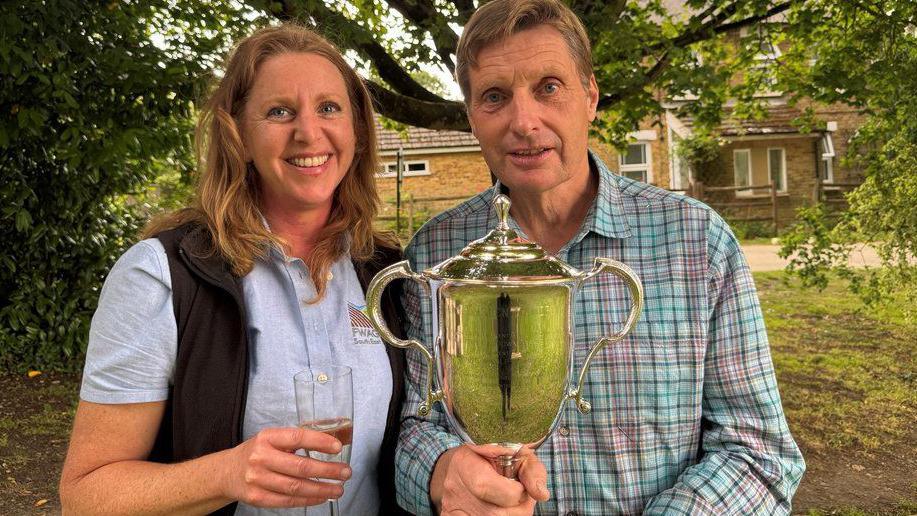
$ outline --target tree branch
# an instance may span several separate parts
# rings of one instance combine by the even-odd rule
[[[798,4],[800,0],[789,0],[773,7],[764,13],[746,18],[732,23],[723,23],[735,14],[738,8],[737,3],[731,4],[705,22],[698,28],[647,48],[644,52],[645,56],[653,51],[658,51],[674,47],[683,47],[725,32],[753,24],[785,11],[794,4]],[[644,76],[642,80],[619,91],[604,96],[599,100],[598,109],[604,109],[638,92],[655,81],[661,74],[670,61],[667,49],[663,55]],[[713,12],[708,9],[687,22],[686,27],[700,22]]]
[[[455,65],[450,55],[455,53],[458,42],[458,37],[448,25],[447,20],[430,0],[387,0],[387,3],[398,11],[406,18],[417,26],[430,32],[438,55],[445,66],[454,74]]]
[[[790,0],[776,5],[764,13],[756,15],[731,23],[724,23],[738,11],[738,3],[732,3],[706,21],[702,21],[712,11],[708,10],[691,19],[685,26],[690,26],[701,22],[699,27],[668,40],[652,45],[645,50],[645,56],[672,47],[684,47],[694,43],[708,39],[716,35],[750,25],[766,19],[785,11],[794,4],[800,4],[801,0]]]
[[[453,2],[458,12],[458,21],[462,26],[467,22],[475,10],[475,8],[472,0],[458,0]]]
[[[739,21],[722,25],[716,29],[716,33],[722,33],[748,26],[764,20],[785,11],[794,4],[802,3],[797,0],[791,0],[775,6],[762,14],[749,17]]]
[[[642,80],[619,91],[600,97],[598,104],[598,109],[604,109],[638,92],[656,80],[661,74],[670,61],[668,52],[665,52],[656,62],[652,68],[645,74]]]
[[[456,101],[443,101],[435,102],[423,101],[393,92],[372,81],[363,80],[373,97],[375,110],[383,115],[396,121],[415,126],[443,130],[471,131],[466,117],[464,104]]]
[[[444,100],[415,81],[402,67],[375,39],[369,31],[339,13],[328,8],[321,0],[309,2],[297,2],[293,0],[281,0],[282,10],[280,18],[294,19],[307,21],[310,16],[318,25],[319,30],[333,39],[339,41],[362,53],[374,63],[382,79],[399,93],[422,100],[437,102]],[[347,36],[345,39],[340,38],[343,32]]]

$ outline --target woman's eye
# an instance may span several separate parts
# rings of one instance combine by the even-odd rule
[[[270,118],[282,118],[292,113],[289,109],[282,107],[273,107],[268,111],[267,116]]]
[[[320,106],[319,111],[324,114],[336,113],[342,110],[339,105],[335,103],[331,102],[326,102]]]

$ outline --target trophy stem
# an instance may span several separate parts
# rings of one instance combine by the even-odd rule
[[[518,470],[522,463],[523,459],[516,456],[506,455],[501,455],[491,460],[499,473],[505,477],[516,480],[517,476]]]

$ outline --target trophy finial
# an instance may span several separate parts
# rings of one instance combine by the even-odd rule
[[[507,222],[507,220],[511,203],[510,199],[504,194],[498,194],[493,201],[498,217],[498,229],[503,230],[509,229]]]

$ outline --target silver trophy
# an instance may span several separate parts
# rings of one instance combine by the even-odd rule
[[[442,401],[451,429],[477,452],[490,460],[503,475],[514,479],[521,460],[540,446],[557,426],[564,401],[574,399],[580,412],[587,415],[592,406],[579,392],[593,357],[604,347],[620,340],[633,328],[641,312],[644,294],[639,279],[629,267],[612,259],[596,258],[593,270],[584,273],[545,253],[539,245],[525,240],[507,225],[510,202],[505,195],[497,195],[493,202],[500,223],[483,239],[470,243],[461,253],[420,274],[412,271],[407,261],[396,263],[379,272],[369,285],[367,296],[368,317],[382,338],[395,347],[416,349],[427,358],[426,398],[417,413],[426,417],[435,401]],[[630,311],[621,332],[601,338],[591,349],[575,381],[571,386],[573,367],[572,299],[576,290],[591,277],[608,272],[622,279],[630,291]],[[397,339],[386,326],[381,316],[381,294],[388,283],[401,277],[422,283],[432,302],[436,340],[432,353],[418,341]]]

